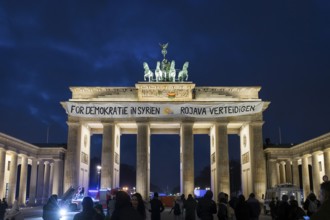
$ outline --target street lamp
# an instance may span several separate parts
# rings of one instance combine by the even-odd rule
[[[97,188],[98,190],[100,187],[100,180],[101,168],[103,168],[99,165],[97,165],[96,169],[97,168],[98,181]]]

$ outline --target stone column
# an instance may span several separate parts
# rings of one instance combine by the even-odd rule
[[[113,188],[114,171],[115,155],[115,124],[113,123],[103,123],[103,134],[102,145],[102,149],[101,168],[102,166],[101,175],[101,188]]]
[[[327,175],[330,180],[330,148],[328,148],[324,150],[324,167],[325,175]]]
[[[270,187],[273,187],[277,185],[278,184],[277,181],[277,175],[276,160],[274,159],[269,159],[268,162],[269,165],[268,166],[269,175],[268,176],[270,177],[269,181]]]
[[[45,162],[44,175],[44,184],[43,199],[43,203],[46,203],[49,197],[49,192],[50,176],[50,165],[49,161],[47,161]]]
[[[299,183],[299,170],[298,163],[298,159],[295,158],[292,163],[292,166],[293,170],[292,168],[293,178],[293,184],[297,186],[298,188],[300,184]]]
[[[5,179],[5,167],[6,157],[6,153],[5,149],[1,148],[0,149],[0,197],[1,199],[5,197],[4,189]]]
[[[54,178],[53,184],[52,193],[57,195],[60,196],[63,194],[63,161],[60,159],[55,159],[54,161],[54,165],[53,180]]]
[[[281,168],[280,170],[281,164],[280,163],[276,163],[276,167],[277,179],[277,184],[280,184],[281,182],[281,170],[280,172]]]
[[[52,194],[56,194],[54,193],[53,192],[54,176],[54,164],[52,161],[50,164],[50,171],[49,184],[49,188],[48,192],[49,192],[48,196],[49,198]]]
[[[113,186],[118,188],[119,186],[120,188],[120,145],[120,137],[121,133],[120,129],[117,124],[115,127],[115,147],[114,151],[115,155],[114,164],[114,173]]]
[[[42,204],[43,200],[44,184],[44,161],[40,159],[38,167],[37,188],[37,204],[40,205]]]
[[[264,154],[263,147],[262,128],[263,122],[255,122],[250,124],[250,136],[251,160],[253,189],[253,191],[258,199],[262,198],[266,191],[266,163]]]
[[[148,123],[141,122],[137,122],[137,158],[136,185],[136,191],[140,193],[145,201],[149,199],[150,184],[150,128]]]
[[[27,188],[26,190],[27,184],[27,179],[28,163],[28,159],[26,155],[21,155],[21,165],[20,180],[19,191],[18,204],[21,206],[25,206],[26,202],[26,194]]]
[[[288,160],[287,159],[285,167],[286,171],[285,170],[286,176],[286,182],[288,183],[292,183],[292,173],[291,162],[292,161]]]
[[[64,191],[68,190],[71,186],[77,189],[79,185],[80,159],[79,161],[80,155],[81,133],[81,125],[78,123],[71,122],[67,122],[68,126],[68,138],[66,155],[65,159],[64,174]]]
[[[32,162],[31,171],[30,181],[29,196],[29,205],[32,206],[36,205],[36,197],[37,179],[37,160],[35,158],[31,158]]]
[[[10,168],[9,181],[8,199],[8,205],[12,205],[15,199],[16,192],[17,178],[17,164],[18,156],[16,152],[11,152]]]
[[[310,183],[309,178],[308,163],[308,159],[309,155],[304,155],[302,158],[302,176],[303,188],[304,198],[306,199],[310,192]]]
[[[216,169],[214,193],[214,198],[217,198],[218,193],[220,192],[224,192],[228,194],[230,194],[230,182],[229,163],[228,142],[228,138],[227,127],[228,123],[215,123],[214,126],[215,141],[214,145],[215,149],[215,157]]]
[[[320,190],[320,176],[319,163],[318,156],[320,152],[316,152],[312,153],[312,168],[313,186],[313,191],[317,197],[318,197]]]
[[[182,167],[180,175],[181,183],[181,193],[186,194],[184,195],[193,194],[194,190],[194,146],[193,127],[193,123],[191,122],[182,122],[181,124],[180,135],[180,145],[181,157],[180,155],[181,160],[180,162]]]
[[[280,165],[280,183],[286,183],[285,167],[285,162],[281,161],[279,167]]]

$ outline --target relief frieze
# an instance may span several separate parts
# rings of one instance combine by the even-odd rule
[[[245,152],[242,156],[242,160],[241,158],[242,164],[250,163],[248,162],[250,162],[249,153],[248,151],[246,154]]]
[[[149,84],[137,84],[136,87],[138,90],[138,96],[140,101],[152,101],[165,100],[182,101],[191,100],[192,98],[192,92],[195,85],[190,83],[188,84],[172,84],[168,83],[164,84],[155,84],[151,83]]]

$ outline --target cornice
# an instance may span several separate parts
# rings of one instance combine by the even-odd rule
[[[330,133],[326,133],[328,134],[325,134],[315,138],[302,143],[289,148],[278,148],[274,147],[265,149],[264,152],[269,154],[271,159],[272,158],[279,158],[288,157],[293,158],[291,159],[297,158],[308,157],[314,154],[320,154],[320,153],[325,151],[329,151],[330,141]]]
[[[70,91],[72,92],[72,97],[69,101],[137,101],[141,101],[141,95],[139,90],[145,90],[142,92],[151,91],[147,99],[157,100],[157,96],[159,98],[160,91],[165,92],[165,91],[175,93],[176,97],[175,101],[190,99],[192,101],[256,101],[260,101],[259,96],[260,86],[242,87],[195,87],[195,84],[191,82],[181,83],[153,83],[139,82],[133,87],[70,87]],[[265,102],[265,109],[267,108],[270,102]],[[152,96],[152,91],[156,92],[154,97]],[[188,96],[183,96],[188,92]],[[62,106],[65,105],[61,101]]]
[[[16,154],[20,156],[23,155],[29,158],[39,158],[43,157],[52,158],[54,157],[57,158],[59,154],[62,154],[66,152],[66,149],[62,147],[56,147],[50,148],[44,147],[39,147],[23,141],[2,133],[0,133],[0,142],[2,146],[1,150],[2,149],[6,151],[4,152],[11,154],[11,153]]]

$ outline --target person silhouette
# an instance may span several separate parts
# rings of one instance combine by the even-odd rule
[[[211,190],[207,190],[203,198],[198,202],[197,207],[197,216],[202,220],[213,220],[213,214],[217,213],[217,208],[216,204],[214,200],[212,200],[213,196],[213,192]]]
[[[317,211],[317,212],[312,215],[310,219],[312,220],[325,219],[330,219],[330,208],[329,210],[330,204],[330,181],[326,181],[322,183],[320,187],[320,199],[321,205]]]
[[[56,194],[50,196],[47,202],[43,207],[43,219],[46,220],[56,220],[60,219],[59,206],[57,200],[58,198]]]
[[[132,206],[130,197],[126,192],[122,191],[118,191],[116,194],[116,200],[115,209],[111,217],[111,220],[143,220],[143,217],[139,214],[137,210],[135,210]]]
[[[143,219],[146,219],[146,212],[144,202],[140,193],[136,193],[132,195],[131,200],[132,205],[135,210],[140,214]]]
[[[154,195],[153,199],[150,202],[150,208],[149,212],[151,212],[151,220],[160,220],[161,218],[161,212],[165,211],[164,210],[164,207],[162,203],[159,199],[158,196],[158,192],[155,192]]]
[[[92,199],[93,198],[86,196],[88,197],[84,197],[82,203],[83,211],[79,213],[75,214],[73,220],[84,220],[88,219],[93,220],[102,220],[104,219],[102,215],[96,212],[96,211],[94,208],[94,203]]]

